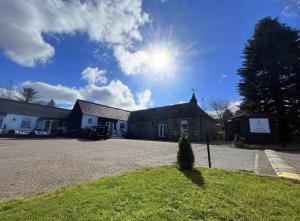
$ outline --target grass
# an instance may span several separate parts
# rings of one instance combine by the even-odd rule
[[[179,171],[175,166],[146,169],[117,176],[104,178],[92,183],[87,184],[70,186],[54,192],[26,198],[0,202],[0,220],[110,220],[144,220],[151,221],[168,220],[172,221],[197,220],[300,220],[300,184],[294,181],[277,178],[271,178],[242,173],[227,172],[222,170],[198,168],[197,170],[185,172]]]

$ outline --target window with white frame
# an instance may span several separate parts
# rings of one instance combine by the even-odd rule
[[[195,129],[194,132],[194,136],[198,136],[199,134],[199,133],[198,129]]]
[[[188,121],[186,120],[181,120],[181,132],[188,132]]]
[[[31,128],[31,119],[29,118],[23,118],[21,124],[21,128]]]

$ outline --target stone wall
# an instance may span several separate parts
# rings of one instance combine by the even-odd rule
[[[212,138],[215,134],[216,125],[215,122],[210,119],[200,116],[202,117],[191,117],[177,118],[157,120],[149,121],[129,122],[128,132],[128,136],[133,138],[152,139],[161,139],[174,140],[178,140],[182,132],[181,127],[181,120],[188,120],[188,128],[187,132],[191,141],[201,141],[205,140],[206,131],[210,131],[209,132]],[[167,124],[166,133],[166,138],[159,137],[159,124]]]

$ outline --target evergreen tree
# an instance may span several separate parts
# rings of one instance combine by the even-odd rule
[[[55,107],[55,103],[53,99],[52,99],[48,102],[47,106]]]
[[[299,31],[279,22],[277,19],[266,17],[258,22],[255,27],[255,31],[253,37],[249,39],[243,51],[243,59],[242,67],[237,71],[241,78],[238,87],[239,92],[243,99],[241,105],[241,109],[250,112],[274,113],[277,119],[282,140],[286,138],[290,125],[295,129],[299,129],[300,107],[300,83],[299,79],[300,75],[300,40]]]
[[[194,161],[194,156],[190,141],[189,142],[188,135],[185,133],[183,133],[180,138],[179,143],[179,149],[177,155],[177,162],[181,170],[191,170],[193,169]]]
[[[25,102],[30,103],[35,102],[39,97],[36,95],[39,93],[32,88],[28,87],[23,87],[20,91],[20,100]]]
[[[223,124],[224,126],[226,122],[233,117],[233,112],[228,108],[226,109],[225,109],[222,115],[222,118]]]

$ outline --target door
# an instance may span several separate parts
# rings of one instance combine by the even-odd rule
[[[46,120],[44,124],[44,131],[49,131],[51,126],[51,121],[50,120]]]
[[[159,124],[159,137],[163,137],[161,138],[166,137],[166,134],[167,130],[166,132],[167,126],[166,124]]]
[[[107,127],[110,134],[112,135],[116,134],[114,133],[115,129],[114,131],[115,127],[114,122],[106,122],[105,124]]]

